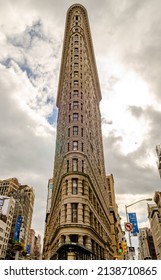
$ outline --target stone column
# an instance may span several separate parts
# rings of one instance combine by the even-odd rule
[[[84,236],[80,235],[78,237],[78,243],[81,245],[83,245],[83,237]]]
[[[65,243],[70,243],[70,237],[71,236],[67,235],[66,234]]]
[[[66,222],[65,221],[65,204],[63,204],[61,208],[62,208],[61,213],[60,224],[64,223],[63,224]]]
[[[82,210],[83,208],[81,203],[79,203],[78,206],[78,223],[82,224],[83,222],[82,216],[83,214]]]
[[[82,195],[82,180],[80,179],[78,179],[78,195]]]
[[[70,196],[72,193],[72,183],[71,178],[68,178],[68,195]]]
[[[70,260],[75,260],[76,258],[76,256],[74,252],[68,252],[67,259]]]
[[[84,215],[85,215],[84,221],[86,224],[90,224],[89,213],[89,206],[87,205],[85,205],[85,211]]]
[[[69,202],[67,205],[67,223],[71,223],[71,205]]]
[[[104,253],[104,257],[106,260],[109,259],[108,256],[107,248],[105,248]]]
[[[91,238],[87,236],[86,238],[86,242],[85,245],[87,248],[87,249],[91,250],[92,249]]]

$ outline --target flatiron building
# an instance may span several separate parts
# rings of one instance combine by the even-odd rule
[[[57,98],[58,113],[56,146],[53,179],[49,180],[48,191],[48,203],[50,200],[50,210],[47,206],[43,254],[43,259],[112,259],[113,255],[111,244],[110,222],[108,196],[106,185],[106,179],[101,128],[101,118],[99,104],[101,98],[101,94],[95,59],[87,11],[82,5],[74,4],[69,8],[67,13],[63,47]]]

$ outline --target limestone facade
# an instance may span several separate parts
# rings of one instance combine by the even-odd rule
[[[70,7],[67,14],[62,57],[58,90],[57,105],[59,110],[57,124],[57,135],[54,167],[52,199],[50,211],[47,215],[46,222],[43,254],[45,259],[67,259],[71,258],[78,259],[112,259],[113,251],[111,246],[110,219],[104,160],[99,103],[101,99],[101,95],[91,36],[87,12],[85,8],[81,5],[75,4]]]

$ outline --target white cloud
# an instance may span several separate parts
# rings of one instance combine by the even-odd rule
[[[6,70],[4,66],[0,66],[0,89],[1,93],[0,112],[0,125],[1,129],[0,144],[0,151],[1,155],[0,166],[0,175],[1,179],[13,177],[17,177],[22,184],[27,184],[33,186],[36,194],[33,220],[36,224],[36,228],[42,233],[43,229],[42,216],[45,220],[45,208],[46,202],[43,197],[46,197],[46,192],[48,179],[52,176],[54,148],[55,129],[47,123],[47,120],[29,107],[23,98],[27,93],[28,91],[33,92],[36,90],[29,82],[24,74],[15,66]],[[40,216],[39,205],[42,205],[41,213],[43,214]]]
[[[79,1],[87,8],[92,34],[102,93],[101,111],[103,120],[104,148],[107,175],[113,173],[115,181],[118,204],[124,195],[131,203],[134,193],[138,198],[152,194],[160,184],[159,173],[154,165],[155,157],[155,146],[161,142],[160,133],[161,109],[159,100],[161,88],[160,78],[161,74],[160,57],[161,52],[160,25],[161,18],[160,11],[161,5],[159,0],[155,0],[155,5],[152,0],[133,1],[128,0],[122,1],[120,6],[120,0],[102,0],[100,6],[100,1],[84,1]],[[61,54],[66,12],[69,7],[75,1],[37,0],[30,0],[4,1],[0,0],[1,7],[0,14],[0,45],[1,49],[0,60],[0,122],[1,128],[0,146],[1,158],[0,163],[0,178],[18,177],[21,183],[31,184],[36,190],[36,199],[33,226],[43,235],[44,220],[45,212],[47,181],[52,175],[53,164],[56,116],[57,112],[55,106],[59,73]],[[38,209],[42,205],[40,217]],[[142,209],[138,216],[143,217]],[[53,127],[49,123],[54,123]]]

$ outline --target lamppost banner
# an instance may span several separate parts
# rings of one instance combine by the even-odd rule
[[[136,233],[139,233],[138,225],[137,220],[136,213],[128,213],[129,218],[129,222],[133,225],[133,229],[131,233],[135,236],[138,234]]]
[[[22,224],[22,217],[20,214],[17,219],[16,226],[15,227],[14,238],[14,242],[17,243],[19,242],[20,229]]]

